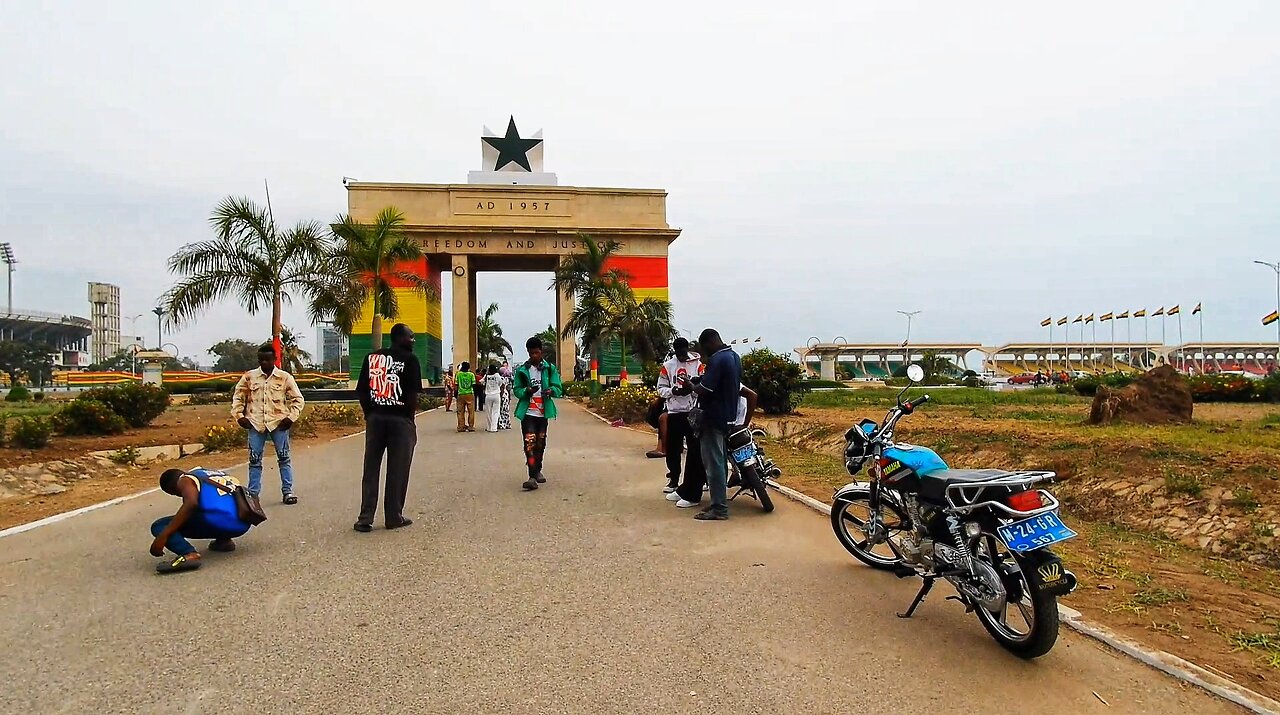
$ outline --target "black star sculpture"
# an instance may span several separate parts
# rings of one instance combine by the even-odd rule
[[[542,143],[543,139],[524,139],[519,136],[513,117],[511,115],[505,137],[482,137],[483,141],[499,151],[499,155],[493,170],[498,171],[508,164],[514,162],[528,172],[533,172],[527,156],[527,152]]]

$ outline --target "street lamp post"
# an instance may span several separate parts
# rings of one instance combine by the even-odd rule
[[[163,342],[162,329],[162,318],[165,312],[163,307],[156,306],[152,312],[157,316],[157,332],[158,338],[157,343],[158,347]]]
[[[897,312],[907,317],[908,324],[906,338],[903,344],[905,354],[904,359],[904,363],[910,363],[911,359],[909,345],[913,318],[921,312],[920,310],[912,311],[908,311],[898,310]]]
[[[1276,310],[1280,312],[1280,261],[1273,263],[1255,260],[1254,263],[1262,265],[1272,269],[1276,274],[1277,281],[1276,290]],[[1275,362],[1276,369],[1280,369],[1280,320],[1276,320],[1277,336],[1277,350]]]
[[[138,337],[137,333],[136,324],[137,320],[144,316],[146,313],[133,315],[127,318],[130,322],[131,328],[129,337],[131,341],[136,341]],[[139,347],[135,344],[130,345],[131,367],[131,373],[137,375],[136,362],[136,354]]]
[[[18,262],[14,255],[12,247],[9,242],[4,242],[0,244],[0,261],[6,264],[8,276],[7,282],[8,302],[7,312],[12,315],[13,309],[13,279],[14,265]]]

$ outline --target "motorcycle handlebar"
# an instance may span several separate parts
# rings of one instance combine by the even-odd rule
[[[912,411],[930,400],[930,396],[926,394],[912,401],[908,402],[905,406],[908,413],[912,412]]]

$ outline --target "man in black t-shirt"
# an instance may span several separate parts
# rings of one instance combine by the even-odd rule
[[[356,390],[366,419],[365,446],[360,514],[353,528],[360,532],[369,532],[376,512],[383,453],[387,456],[386,484],[384,499],[384,524],[388,530],[409,526],[413,522],[403,516],[411,463],[417,439],[414,417],[422,384],[420,363],[413,352],[414,334],[405,324],[397,323],[390,331],[392,346],[369,354],[364,360]]]

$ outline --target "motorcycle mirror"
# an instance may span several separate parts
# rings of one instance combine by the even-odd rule
[[[907,369],[906,373],[909,380],[914,383],[922,382],[924,378],[924,372],[920,365],[916,364],[912,364]]]

